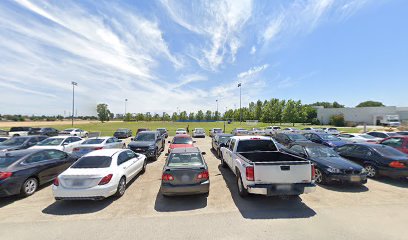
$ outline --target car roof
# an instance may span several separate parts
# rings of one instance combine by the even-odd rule
[[[139,132],[139,134],[143,133],[147,133],[154,134],[158,132],[156,131],[152,131],[148,130],[150,131],[143,131]]]
[[[271,137],[263,136],[233,136],[232,139],[243,140],[250,140],[254,139],[265,140],[269,140],[273,139]]]
[[[99,150],[93,151],[85,155],[88,156],[108,156],[110,157],[119,152],[127,150],[128,149],[103,149]]]
[[[44,151],[44,149],[25,149],[21,150],[17,150],[5,152],[0,152],[0,156],[6,156],[4,155],[12,156],[16,156],[20,157],[37,152],[42,151]]]
[[[186,134],[179,134],[173,137],[176,138],[187,138],[192,137],[190,135]]]
[[[103,136],[101,137],[92,137],[87,139],[87,140],[96,139],[105,139],[114,138],[112,137],[107,136]]]
[[[200,151],[198,147],[189,147],[187,148],[176,148],[171,151],[171,153],[200,153]]]
[[[215,135],[219,136],[235,136],[233,134],[225,133],[220,133]]]
[[[81,138],[77,136],[73,136],[67,135],[69,136],[55,136],[47,138],[49,139],[56,139],[60,138],[65,139],[71,137],[76,137]]]

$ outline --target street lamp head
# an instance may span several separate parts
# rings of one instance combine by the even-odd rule
[[[241,87],[241,83],[238,83],[238,87]]]
[[[79,85],[77,83],[77,82],[72,81],[71,84],[75,86]]]

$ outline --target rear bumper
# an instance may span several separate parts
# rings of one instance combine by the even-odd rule
[[[408,178],[408,169],[400,169],[384,168],[380,168],[378,171],[379,175],[386,176],[393,178]]]
[[[199,133],[191,135],[194,137],[205,137],[205,134]]]
[[[115,194],[117,190],[117,185],[99,186],[99,185],[92,188],[83,189],[79,189],[65,188],[61,186],[62,185],[58,186],[53,185],[52,188],[53,194],[55,199],[58,200],[98,200],[106,198]]]
[[[258,184],[246,186],[249,193],[269,196],[290,195],[297,195],[310,193],[315,191],[316,185],[313,183],[298,183],[294,184]]]
[[[198,184],[180,185],[174,185],[166,183],[162,183],[161,185],[160,192],[164,195],[187,195],[200,194],[204,194],[209,192],[210,182],[209,180],[206,181]]]
[[[367,176],[365,175],[340,175],[335,174],[331,175],[326,175],[326,180],[329,182],[333,182],[350,183],[356,183],[363,184],[367,183]]]

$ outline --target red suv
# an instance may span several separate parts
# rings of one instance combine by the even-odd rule
[[[179,134],[174,137],[172,141],[168,141],[168,143],[170,143],[168,150],[169,154],[173,148],[185,148],[194,147],[193,143],[196,143],[194,142],[190,135],[184,134]]]
[[[389,137],[382,140],[378,143],[392,147],[404,153],[408,154],[408,136],[396,136],[394,137]]]

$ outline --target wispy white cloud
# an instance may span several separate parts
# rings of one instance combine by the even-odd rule
[[[255,46],[252,46],[250,52],[251,55],[254,55],[255,54],[257,50]]]
[[[206,76],[201,75],[197,74],[189,74],[187,75],[183,75],[180,77],[180,81],[176,83],[171,85],[171,88],[174,89],[179,88],[186,85],[190,84],[194,82],[206,81],[208,80]]]

